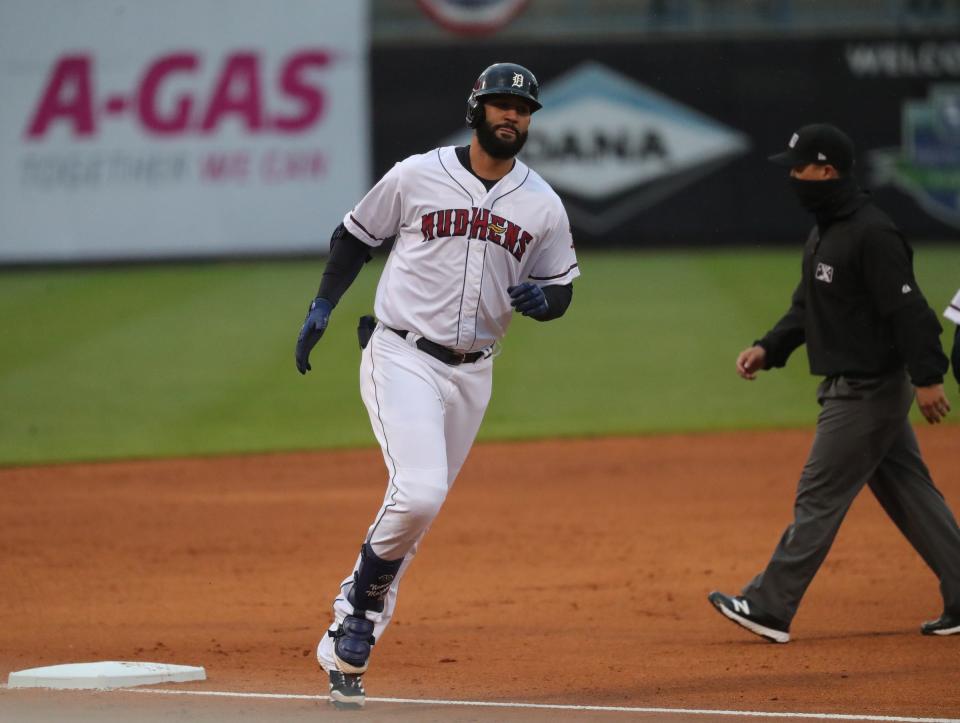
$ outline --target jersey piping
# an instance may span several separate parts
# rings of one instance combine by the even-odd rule
[[[467,279],[469,268],[470,241],[466,240],[464,260],[464,267],[463,280],[461,286],[461,294],[458,312],[457,331],[456,338],[459,343],[462,320],[463,306],[467,283]]]
[[[479,286],[480,290],[478,294],[476,307],[474,317],[473,338],[470,345],[471,349],[476,342],[478,330],[477,330],[479,319],[479,309],[483,291],[483,283],[486,266],[486,258],[488,245],[484,243],[483,250],[483,258],[481,266],[481,272]]]
[[[527,167],[527,172],[525,175],[523,180],[515,187],[509,191],[500,195],[492,201],[490,205],[490,209],[492,210],[495,203],[503,198],[508,195],[516,191],[524,185],[529,177],[531,168]]]
[[[532,275],[528,278],[535,280],[550,280],[562,277],[569,273],[569,272],[575,268],[578,268],[578,263],[574,263],[561,273],[549,276],[534,276]]]
[[[370,233],[355,217],[353,214],[350,214],[350,218],[357,226],[360,229],[371,239],[379,243],[386,239],[379,238]]]
[[[374,351],[375,335],[369,340],[370,350],[370,359],[371,365],[370,378],[374,388],[374,398],[377,408],[377,417],[383,435],[385,456],[390,460],[390,464],[393,468],[390,477],[390,484],[394,490],[390,496],[390,503],[384,506],[379,517],[373,526],[366,540],[368,544],[388,509],[396,505],[395,496],[399,490],[396,484],[397,468],[396,462],[390,452],[386,429],[381,416],[379,397],[377,391],[377,386],[375,378],[375,366]]]
[[[474,204],[474,200],[472,194],[452,175],[443,162],[440,151],[442,150],[438,147],[437,152],[437,159],[443,169],[450,178],[462,189],[469,199],[472,207]]]

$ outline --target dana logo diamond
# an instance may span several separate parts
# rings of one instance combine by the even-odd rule
[[[540,97],[544,107],[535,116],[521,158],[545,178],[564,198],[565,205],[573,223],[590,232],[605,233],[748,150],[748,137],[597,62],[588,61],[542,86]],[[469,142],[469,134],[461,133],[448,140],[460,145]]]
[[[891,184],[914,198],[928,214],[949,225],[960,228],[960,85],[933,85],[927,99],[920,101],[905,101],[902,110],[902,147],[876,150],[871,153],[874,186]]]
[[[834,269],[833,267],[823,263],[818,263],[815,273],[815,279],[828,283],[832,283]]]

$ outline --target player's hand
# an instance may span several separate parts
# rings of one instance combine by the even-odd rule
[[[916,397],[918,406],[925,419],[931,424],[936,424],[946,417],[951,408],[949,402],[945,396],[944,389],[942,384],[920,387],[916,387]]]
[[[295,355],[297,368],[302,375],[311,369],[309,362],[309,355],[312,349],[322,336],[328,324],[333,305],[325,299],[318,297],[311,302],[308,312],[297,339]]]
[[[519,285],[507,287],[507,290],[511,298],[511,304],[513,308],[525,316],[534,317],[543,315],[548,309],[547,299],[541,287],[531,282],[525,282]]]
[[[756,372],[765,368],[766,352],[762,346],[755,345],[746,349],[739,354],[736,363],[736,370],[738,375],[744,379],[749,380],[755,380]]]

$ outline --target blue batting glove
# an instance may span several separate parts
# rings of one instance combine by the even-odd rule
[[[534,317],[543,315],[549,309],[546,297],[540,286],[530,282],[525,282],[519,285],[508,287],[507,291],[511,298],[511,304],[513,308],[525,316]]]
[[[322,336],[328,324],[333,307],[331,303],[325,299],[318,297],[311,302],[308,312],[297,339],[295,355],[297,368],[302,375],[311,369],[309,358],[310,352]]]

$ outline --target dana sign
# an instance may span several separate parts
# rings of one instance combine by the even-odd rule
[[[323,251],[331,229],[367,186],[366,9],[362,2],[280,0],[268,4],[252,0],[174,0],[160,4],[123,0],[93,0],[66,4],[53,0],[18,3],[0,0],[0,185],[0,263],[180,257]]]

